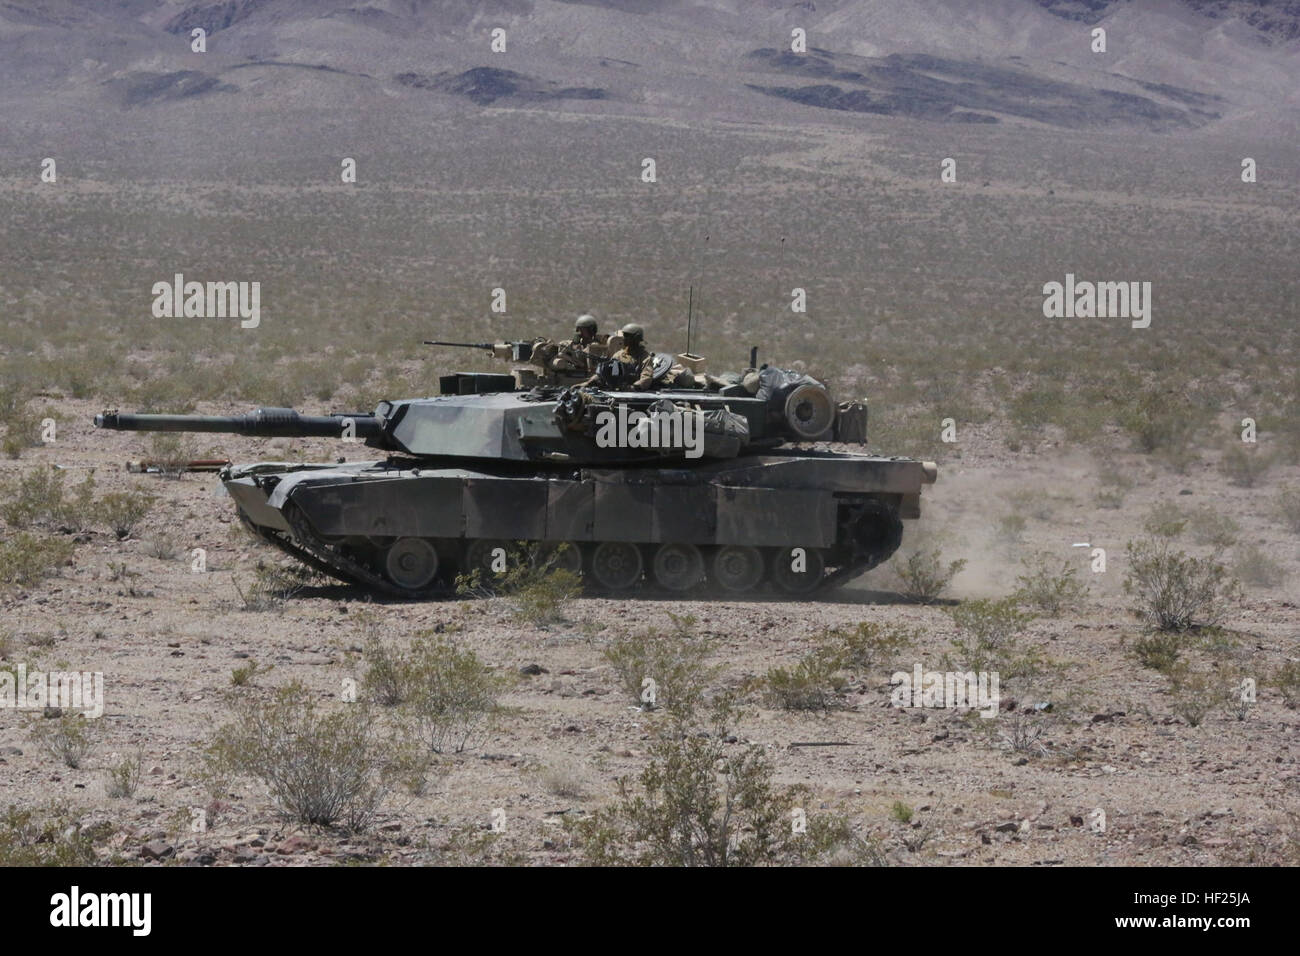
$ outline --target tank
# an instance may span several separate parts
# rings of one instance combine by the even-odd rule
[[[840,585],[891,557],[901,542],[904,520],[919,518],[922,487],[937,480],[935,463],[829,450],[828,442],[866,443],[866,408],[862,402],[834,403],[825,385],[797,371],[767,367],[715,378],[704,374],[698,356],[677,356],[692,362],[697,388],[661,387],[648,391],[543,382],[525,389],[514,375],[462,371],[441,377],[437,396],[380,402],[373,412],[307,416],[287,408],[263,408],[238,416],[126,414],[108,410],[94,418],[99,428],[132,431],[173,431],[338,438],[343,449],[360,444],[377,453],[369,460],[310,463],[264,462],[226,465],[218,474],[244,521],[268,542],[319,571],[382,594],[417,599],[452,593],[457,575],[478,568],[500,571],[500,557],[521,541],[556,550],[556,561],[581,573],[588,590],[623,593],[643,588],[679,593],[710,590],[731,596],[764,589],[798,596]],[[655,362],[656,383],[670,379],[675,357],[661,354]]]

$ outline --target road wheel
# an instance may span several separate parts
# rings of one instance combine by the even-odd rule
[[[685,591],[699,583],[704,577],[704,561],[699,549],[691,544],[664,544],[656,551],[652,564],[654,579],[660,586],[672,591]]]
[[[493,567],[494,561],[501,567],[497,560],[503,553],[508,561],[511,555],[511,550],[507,541],[496,539],[475,539],[466,546],[464,564],[462,571],[467,575],[471,574],[477,569],[481,569],[482,576],[486,579],[502,574],[510,568],[507,563],[501,571]]]
[[[724,546],[717,549],[713,557],[711,578],[722,590],[733,593],[739,593],[752,590],[763,579],[764,567],[761,553],[757,548],[744,546]]]
[[[597,547],[592,556],[591,569],[593,578],[601,588],[614,591],[623,590],[631,587],[639,581],[644,566],[639,548],[635,544],[623,542],[604,542]]]
[[[824,569],[824,560],[820,550],[813,548],[784,548],[776,551],[773,556],[771,571],[772,580],[781,591],[790,594],[804,594],[810,592],[820,583]]]

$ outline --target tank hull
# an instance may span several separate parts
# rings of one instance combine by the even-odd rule
[[[266,463],[232,466],[221,475],[244,520],[278,546],[322,570],[380,592],[409,597],[431,596],[451,590],[456,576],[482,564],[485,555],[516,542],[569,543],[572,563],[595,589],[620,590],[651,585],[679,592],[711,583],[731,592],[770,586],[796,594],[838,584],[889,558],[901,540],[902,520],[918,517],[921,488],[935,479],[933,464],[864,455],[777,449],[769,453],[675,467],[541,467],[502,461],[424,462],[412,459],[307,466]]]

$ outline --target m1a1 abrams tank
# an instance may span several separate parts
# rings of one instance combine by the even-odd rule
[[[438,396],[381,402],[373,413],[308,417],[286,408],[263,408],[242,416],[134,415],[109,411],[95,417],[95,426],[115,430],[221,432],[255,436],[318,436],[363,443],[383,455],[373,460],[331,464],[260,463],[227,465],[219,475],[245,522],[277,547],[314,568],[377,592],[418,599],[452,591],[457,573],[488,567],[518,540],[558,549],[557,560],[579,571],[596,591],[625,592],[647,584],[676,593],[706,585],[728,594],[768,587],[793,596],[840,584],[887,559],[900,545],[903,519],[919,517],[921,488],[937,478],[933,462],[826,451],[811,445],[829,441],[865,441],[866,408],[856,402],[836,406],[822,384],[797,372],[764,367],[748,385],[638,392],[554,386],[515,389],[509,375],[464,372],[441,377]]]

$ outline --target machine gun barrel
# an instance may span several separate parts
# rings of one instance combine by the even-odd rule
[[[246,415],[224,416],[147,414],[129,414],[107,411],[94,417],[95,427],[113,430],[137,431],[231,433],[259,437],[343,437],[348,435],[348,422],[352,423],[351,437],[362,439],[376,438],[382,435],[382,423],[371,413],[335,414],[327,416],[305,416],[290,408],[260,408]]]
[[[494,343],[473,343],[424,340],[423,345],[471,348],[490,351],[494,351]]]

